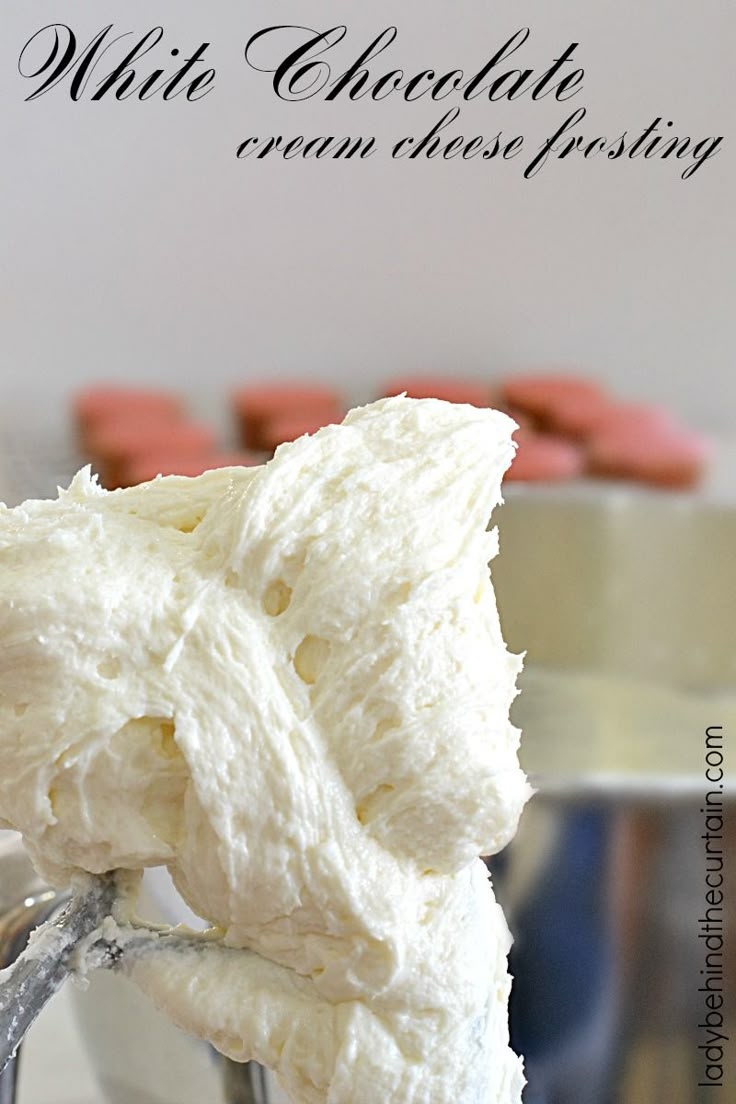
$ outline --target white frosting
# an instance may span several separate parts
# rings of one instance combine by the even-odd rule
[[[503,644],[487,564],[496,551],[496,534],[485,529],[513,451],[510,420],[498,412],[396,397],[351,412],[343,423],[282,447],[263,468],[216,471],[193,480],[171,477],[125,491],[102,492],[83,471],[57,500],[0,509],[0,818],[22,832],[40,870],[57,883],[79,871],[166,864],[187,904],[222,930],[228,946],[190,958],[167,951],[135,967],[134,977],[175,1019],[236,1058],[254,1057],[274,1069],[299,1104],[518,1103],[522,1081],[519,1061],[507,1047],[508,933],[478,855],[498,851],[512,836],[529,789],[516,760],[518,734],[507,719],[521,662]]]

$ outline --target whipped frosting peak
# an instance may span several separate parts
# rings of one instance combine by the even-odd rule
[[[503,644],[488,568],[498,540],[486,527],[513,452],[511,419],[495,411],[399,397],[351,411],[344,422],[284,446],[261,468],[220,470],[195,479],[170,477],[127,490],[105,493],[84,470],[56,500],[0,509],[0,741],[5,767],[0,783],[0,819],[21,831],[40,870],[59,884],[76,872],[166,864],[186,903],[224,932],[220,955],[147,963],[134,978],[179,1021],[238,1058],[256,1057],[277,1071],[294,1100],[311,1104],[519,1102],[520,1064],[508,1048],[506,1020],[508,933],[478,855],[494,853],[511,838],[529,790],[517,761],[518,733],[507,719],[521,662]]]

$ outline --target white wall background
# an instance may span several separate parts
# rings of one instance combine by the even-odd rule
[[[0,41],[1,144],[3,163],[0,403],[56,404],[79,384],[102,377],[175,383],[186,391],[223,395],[232,383],[270,371],[340,380],[356,399],[365,399],[394,370],[431,369],[490,376],[540,363],[581,365],[631,396],[664,398],[698,425],[726,428],[736,401],[733,362],[735,267],[733,47],[736,41],[736,10],[730,0],[595,0],[458,0],[364,0],[220,0],[207,5],[189,0],[4,0]],[[400,37],[375,68],[478,68],[518,26],[529,25],[534,35],[517,59],[543,69],[571,40],[580,42],[575,58],[586,68],[584,91],[569,103],[468,104],[454,132],[493,135],[499,127],[538,142],[579,104],[590,112],[580,132],[615,136],[625,127],[640,129],[661,113],[683,134],[727,136],[721,153],[685,183],[671,161],[554,162],[532,181],[522,179],[522,162],[407,162],[378,157],[362,162],[236,161],[234,147],[248,134],[375,134],[382,145],[429,126],[453,103],[280,103],[266,77],[247,69],[241,54],[246,39],[259,28],[281,21],[323,28],[345,21],[350,37],[332,55],[346,66],[380,29],[395,22]],[[199,103],[72,102],[63,87],[33,103],[23,102],[33,86],[16,72],[19,50],[37,28],[52,21],[68,22],[85,41],[106,24],[143,33],[158,22],[166,28],[165,45],[189,52],[206,39],[217,74],[215,91]]]

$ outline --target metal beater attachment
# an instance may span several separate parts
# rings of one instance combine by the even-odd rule
[[[193,939],[174,931],[150,929],[142,926],[127,930],[124,939],[117,943],[115,925],[107,932],[103,923],[111,914],[120,892],[115,873],[90,879],[85,891],[71,896],[40,887],[24,865],[25,879],[15,886],[11,855],[1,855],[6,878],[0,890],[0,1104],[15,1104],[18,1084],[19,1048],[25,1034],[45,1005],[77,966],[80,948],[84,946],[85,969],[115,969],[134,956],[155,952],[158,945],[191,944]],[[264,1070],[255,1063],[237,1063],[222,1058],[223,1087],[227,1104],[268,1104],[268,1093]]]

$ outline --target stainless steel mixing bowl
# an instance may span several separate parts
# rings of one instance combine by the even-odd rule
[[[490,866],[516,938],[510,966],[516,978],[511,1006],[512,1043],[525,1054],[529,1079],[527,1104],[684,1104],[708,1097],[705,1044],[711,1039],[702,1024],[710,1012],[703,981],[721,989],[723,1034],[736,1035],[736,931],[736,809],[734,805],[736,709],[736,509],[695,496],[670,495],[586,484],[563,492],[525,488],[510,494],[498,518],[502,552],[492,569],[505,636],[511,648],[528,653],[513,716],[524,731],[521,759],[540,792],[525,811],[518,837]],[[708,898],[707,872],[717,863],[705,846],[722,851],[722,898]],[[702,922],[720,920],[721,950],[708,960]],[[722,1044],[723,1084],[733,1086],[736,1043]]]

